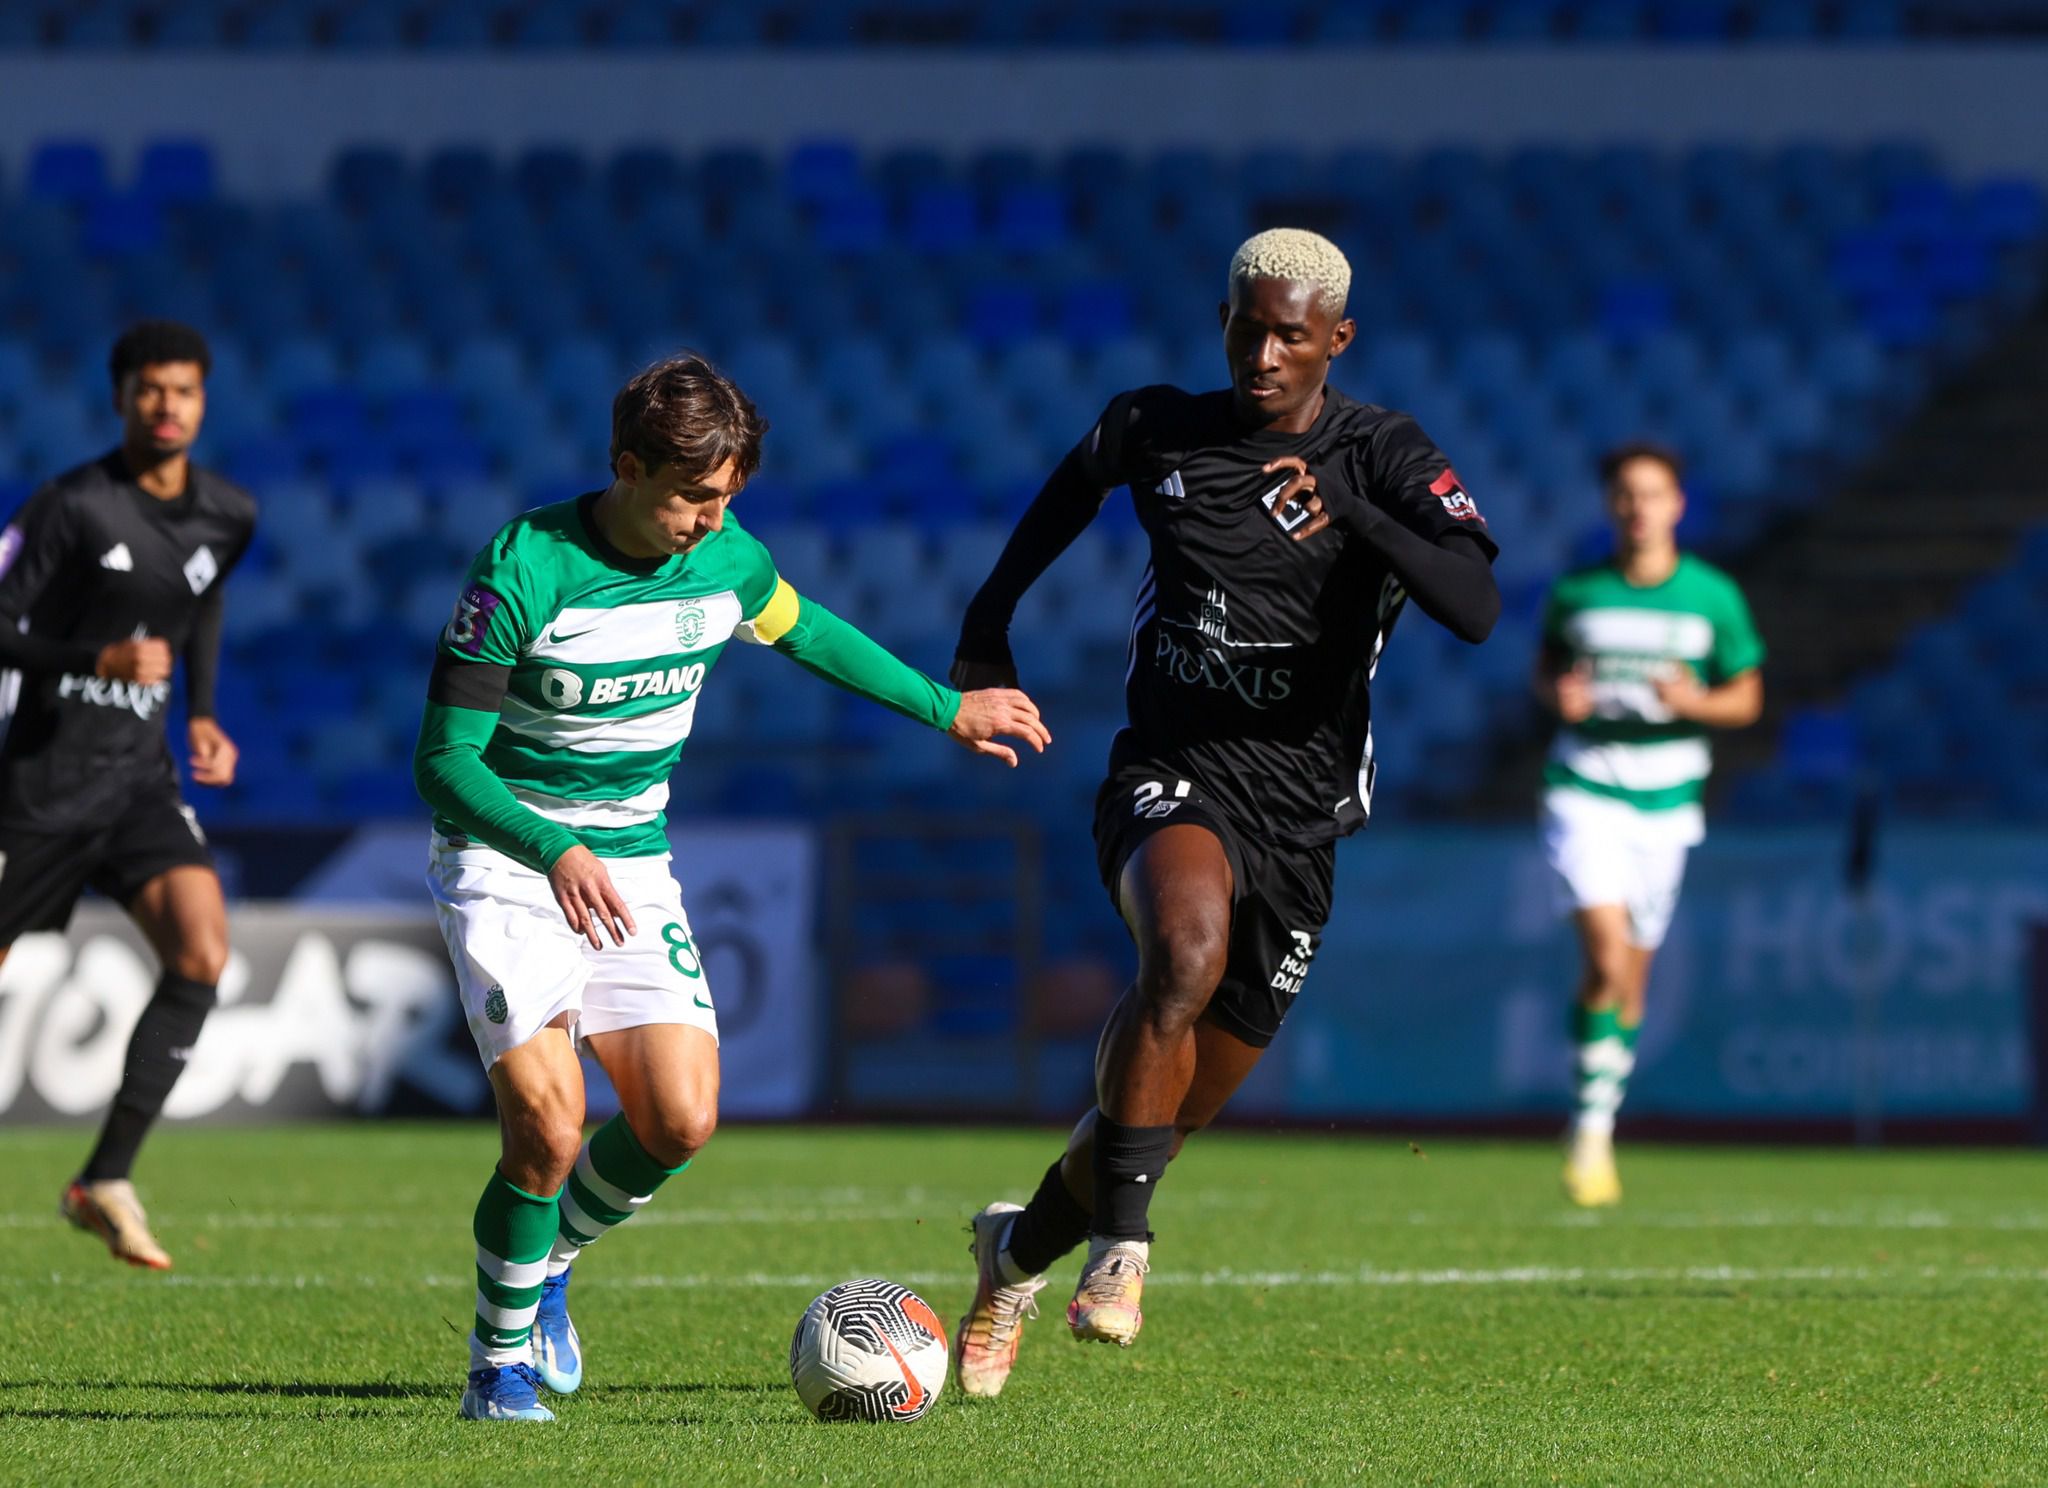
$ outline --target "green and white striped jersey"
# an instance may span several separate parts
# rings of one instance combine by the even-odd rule
[[[729,639],[771,641],[795,619],[797,597],[779,579],[768,551],[728,514],[721,531],[705,537],[685,555],[637,560],[617,551],[598,533],[589,513],[595,495],[529,510],[506,525],[472,563],[459,604],[439,643],[450,658],[511,668],[498,722],[482,760],[531,811],[570,830],[583,844],[604,857],[666,854],[664,819],[671,773],[691,730],[705,680]],[[445,836],[461,835],[459,826],[437,816],[434,830]]]
[[[1595,711],[1582,723],[1560,729],[1546,769],[1546,784],[1617,799],[1644,811],[1698,810],[1712,762],[1707,728],[1674,718],[1657,696],[1654,682],[1675,666],[1689,668],[1706,686],[1715,686],[1760,665],[1766,652],[1740,589],[1726,573],[1688,553],[1665,582],[1648,588],[1631,585],[1612,561],[1567,573],[1551,590],[1542,635],[1552,658],[1567,666],[1590,662]]]

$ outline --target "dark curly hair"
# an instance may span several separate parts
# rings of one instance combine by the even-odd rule
[[[110,377],[117,393],[127,375],[146,366],[177,362],[191,362],[199,365],[203,376],[211,371],[211,353],[204,336],[195,328],[180,322],[151,318],[132,324],[113,345],[109,360]]]
[[[761,442],[769,426],[744,392],[701,355],[686,353],[656,363],[636,375],[615,396],[612,413],[611,461],[615,474],[620,455],[630,450],[653,472],[675,461],[690,477],[706,477],[730,459],[736,464],[735,491],[759,468]]]

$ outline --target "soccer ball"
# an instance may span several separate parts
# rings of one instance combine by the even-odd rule
[[[881,1279],[862,1279],[839,1284],[816,1298],[804,1312],[792,1340],[790,1356],[791,1381],[804,1404],[822,1421],[915,1421],[925,1414],[939,1398],[948,1369],[947,1331],[934,1311],[909,1288]]]

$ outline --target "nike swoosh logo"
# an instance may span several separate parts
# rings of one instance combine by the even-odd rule
[[[711,1001],[700,993],[693,998],[694,1006],[708,1010],[713,1010],[713,1005]]]
[[[895,1346],[884,1336],[883,1342],[897,1363],[910,1393],[909,1398],[892,1409],[898,1414],[911,1415],[922,1409],[926,1392]]]
[[[565,635],[556,630],[544,638],[550,644],[560,644],[575,640],[591,634],[600,627],[593,626],[581,631]]]

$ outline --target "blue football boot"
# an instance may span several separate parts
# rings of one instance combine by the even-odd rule
[[[566,1270],[557,1276],[549,1277],[544,1283],[533,1333],[535,1364],[541,1382],[554,1393],[565,1395],[576,1391],[582,1381],[583,1365],[579,1336],[568,1314],[566,1297],[571,1272]]]
[[[554,1413],[538,1402],[539,1378],[532,1366],[524,1363],[504,1366],[489,1366],[471,1371],[459,1411],[461,1418],[475,1420],[553,1421]]]

